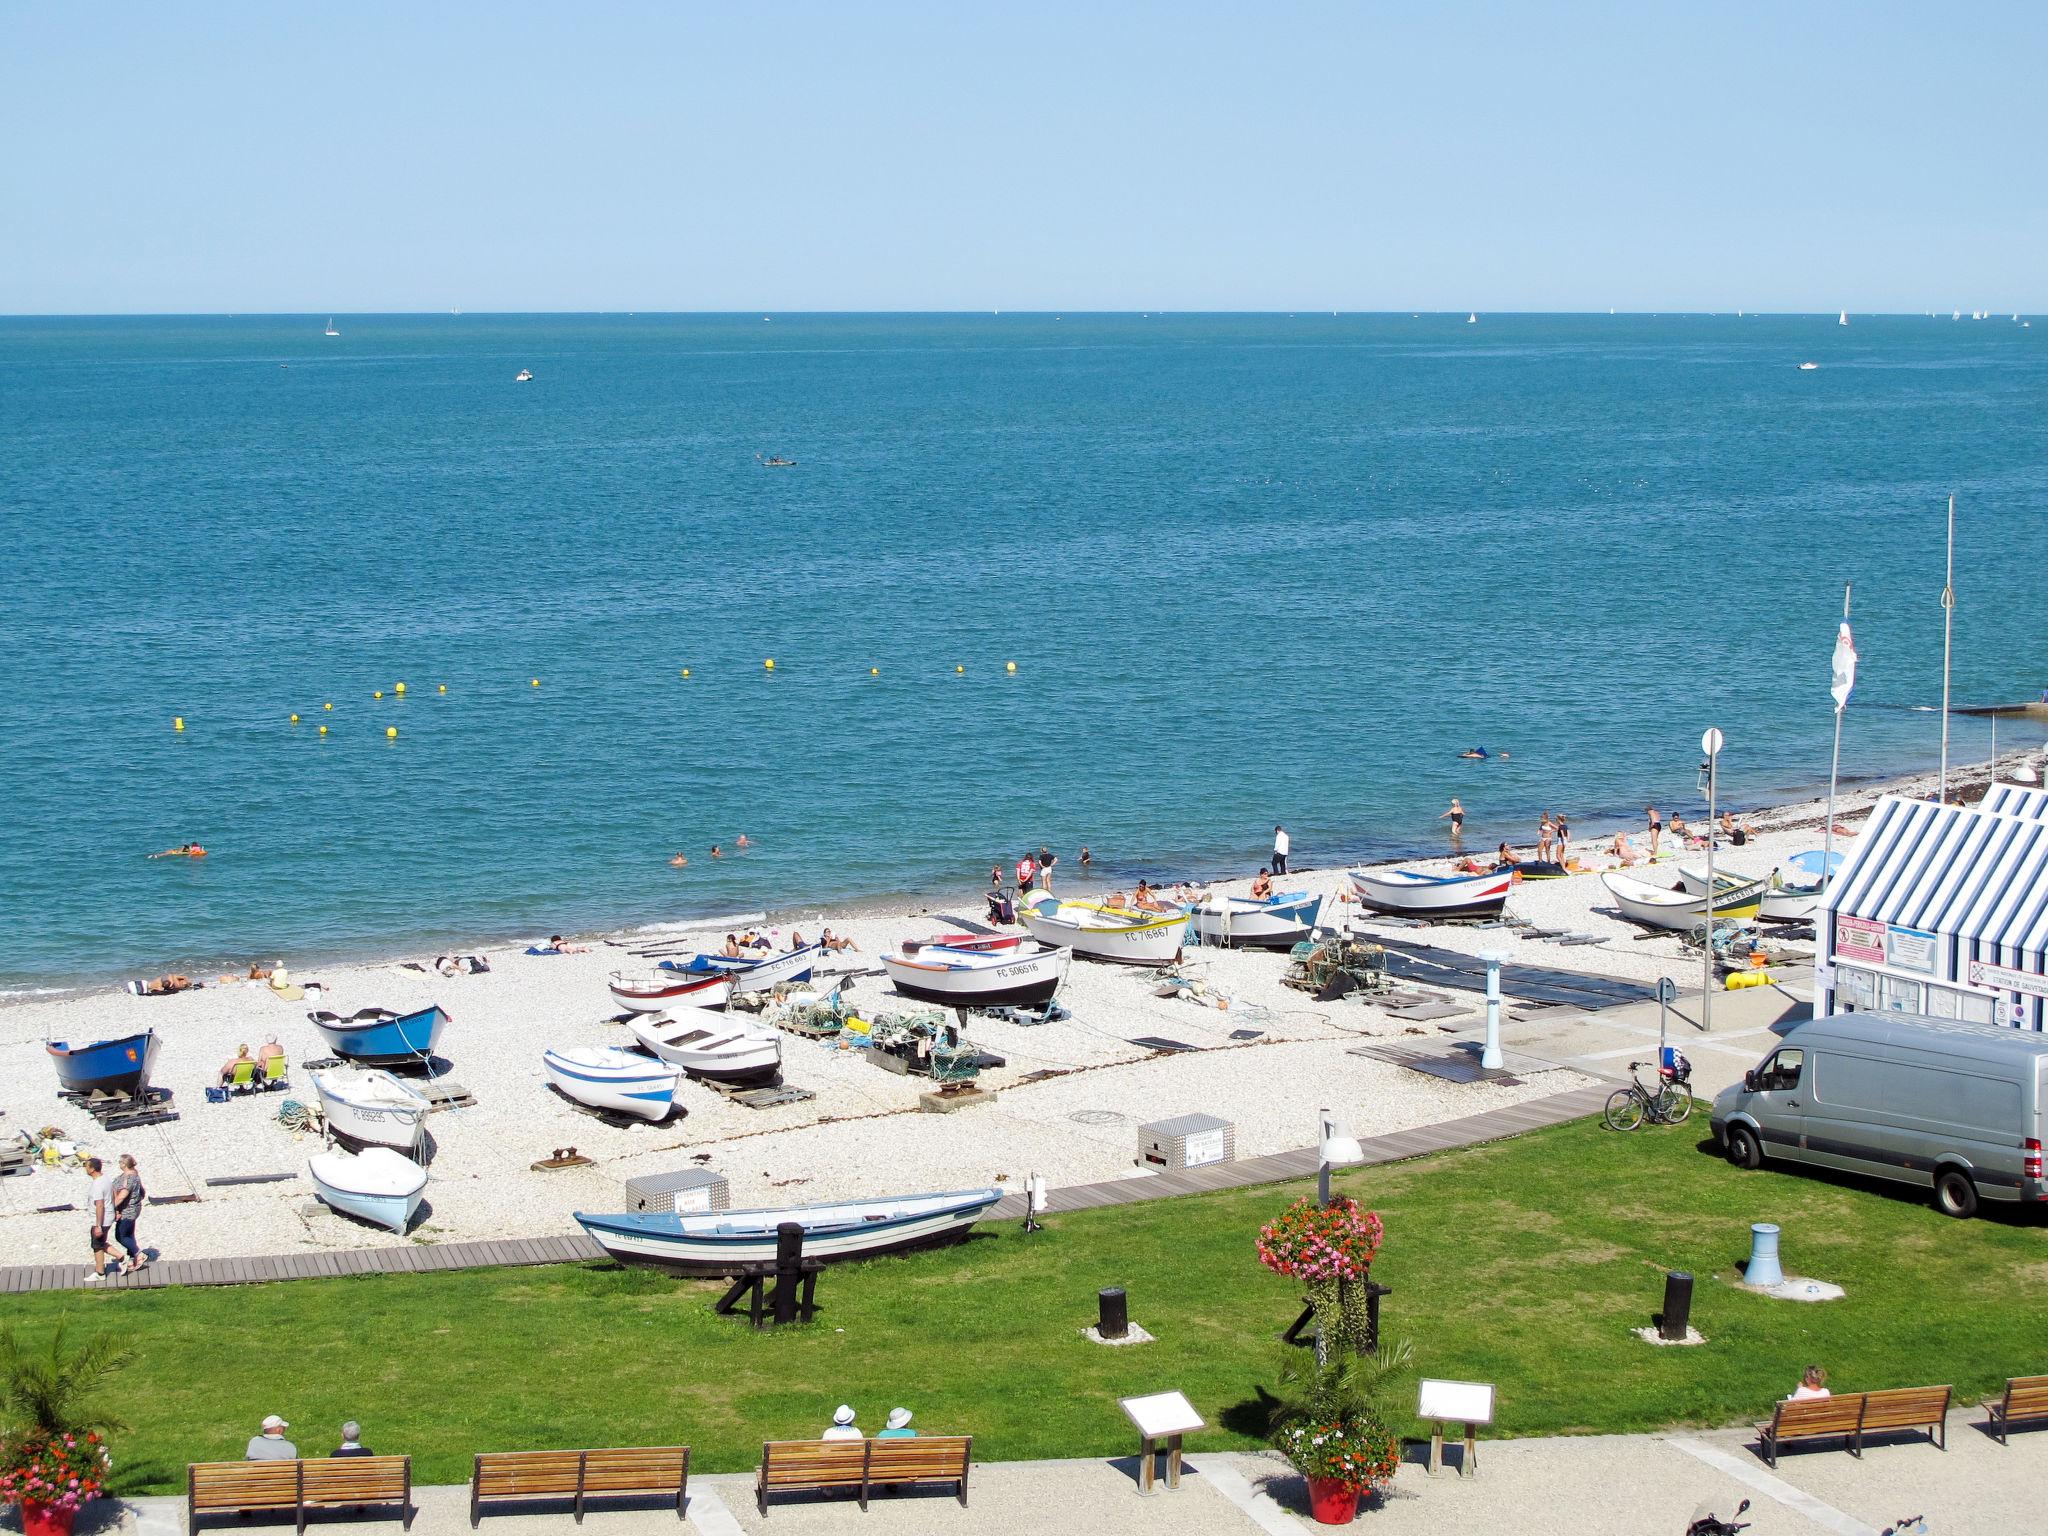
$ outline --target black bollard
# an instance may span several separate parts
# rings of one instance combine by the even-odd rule
[[[1098,1334],[1102,1339],[1120,1339],[1127,1336],[1129,1327],[1126,1291],[1121,1286],[1101,1289],[1098,1294],[1099,1311]]]
[[[777,1228],[776,1272],[773,1305],[773,1319],[776,1326],[794,1322],[797,1313],[804,1231],[798,1223],[781,1223]]]
[[[1675,1271],[1666,1274],[1662,1314],[1658,1321],[1660,1338],[1671,1341],[1683,1341],[1687,1336],[1694,1278],[1689,1272]]]

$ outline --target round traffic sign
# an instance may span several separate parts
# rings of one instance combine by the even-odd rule
[[[1725,743],[1722,732],[1716,728],[1709,728],[1701,737],[1702,751],[1709,757],[1717,756],[1723,748]]]

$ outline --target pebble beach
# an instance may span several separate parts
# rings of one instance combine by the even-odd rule
[[[134,1154],[153,1198],[141,1236],[161,1257],[204,1258],[547,1235],[574,1230],[572,1212],[624,1209],[624,1179],[700,1165],[726,1175],[735,1209],[1022,1182],[1038,1173],[1053,1187],[1149,1176],[1137,1162],[1140,1125],[1195,1112],[1232,1121],[1238,1158],[1290,1150],[1311,1141],[1318,1107],[1330,1106],[1361,1138],[1580,1088],[1591,1080],[1563,1067],[1524,1071],[1518,1083],[1452,1083],[1353,1052],[1364,1041],[1445,1034],[1352,997],[1325,1004],[1281,983],[1287,957],[1264,951],[1189,949],[1186,962],[1203,1000],[1158,996],[1153,971],[1077,960],[1058,998],[1070,1017],[1030,1026],[970,1015],[968,1037],[1005,1063],[979,1078],[994,1100],[939,1114],[918,1108],[929,1081],[881,1071],[847,1041],[785,1037],[783,1079],[814,1097],[769,1108],[744,1107],[695,1082],[677,1095],[685,1111],[663,1124],[621,1127],[580,1112],[547,1085],[539,1057],[547,1046],[631,1045],[604,984],[610,972],[642,966],[633,950],[691,934],[691,929],[580,937],[581,953],[548,956],[488,949],[488,973],[444,977],[418,967],[432,956],[399,956],[371,965],[304,965],[285,955],[295,980],[321,984],[319,1002],[286,1000],[261,983],[218,982],[172,997],[138,997],[112,986],[0,1006],[0,1135],[54,1128],[79,1151]],[[427,1201],[403,1238],[336,1213],[315,1200],[305,1169],[321,1138],[279,1123],[283,1102],[318,1103],[302,1072],[286,1090],[209,1103],[203,1090],[237,1047],[276,1039],[295,1066],[326,1054],[306,1010],[417,1009],[433,1002],[452,1016],[441,1054],[475,1102],[431,1114]],[[1383,932],[1468,954],[1506,946],[1517,959],[1644,983],[1669,974],[1696,988],[1699,963],[1672,934],[1646,939],[1616,915],[1597,873],[1615,863],[1591,832],[1574,842],[1584,872],[1516,886],[1507,913],[1533,926],[1596,938],[1565,951],[1516,940],[1509,931],[1446,925]],[[56,1094],[44,1041],[105,1039],[147,1027],[164,1037],[155,1082],[175,1093],[177,1119],[109,1133]],[[792,928],[813,937],[824,924],[855,941],[850,1001],[862,1015],[916,1010],[875,969],[879,952],[982,914],[979,890],[964,884],[958,901],[918,911],[781,913],[763,927],[781,947]],[[0,1253],[10,1265],[83,1260],[87,1177],[73,1164],[0,1180]],[[1725,869],[1756,874],[1819,842],[1820,803],[1800,801],[1742,817],[1758,837],[1716,855]],[[1343,869],[1317,869],[1281,880],[1279,888],[1325,893],[1323,924],[1348,922]],[[1881,790],[1928,794],[1932,782],[1919,777],[1842,793],[1836,819],[1852,832]],[[591,1165],[543,1172],[531,1165],[572,1144]],[[1951,774],[1951,794],[1983,783],[1989,765]],[[1674,884],[1676,855],[1667,857],[1640,877]],[[1163,1053],[1134,1041],[1156,1036],[1190,1048]],[[1467,1036],[1480,1028],[1476,1010],[1456,1025]],[[700,930],[706,950],[723,941],[717,928]],[[1242,893],[1248,880],[1213,885]]]

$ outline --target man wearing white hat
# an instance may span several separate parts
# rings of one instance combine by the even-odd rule
[[[822,1441],[858,1441],[865,1438],[862,1432],[855,1425],[856,1411],[849,1405],[842,1404],[834,1412],[832,1425],[821,1436]]]
[[[895,1407],[888,1414],[885,1429],[879,1432],[875,1438],[917,1438],[918,1431],[910,1427],[913,1415],[907,1408]]]
[[[272,1414],[262,1419],[260,1435],[249,1439],[244,1458],[252,1461],[297,1460],[299,1453],[294,1443],[285,1438],[284,1431],[290,1426],[282,1417]]]

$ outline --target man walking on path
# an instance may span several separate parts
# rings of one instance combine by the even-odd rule
[[[109,1256],[110,1230],[113,1223],[113,1179],[104,1172],[104,1165],[99,1157],[87,1157],[84,1168],[92,1180],[88,1200],[92,1267],[86,1278],[87,1284],[106,1278],[106,1264]]]
[[[1271,865],[1272,873],[1277,876],[1284,876],[1288,873],[1287,860],[1290,848],[1290,839],[1282,826],[1276,824]]]

